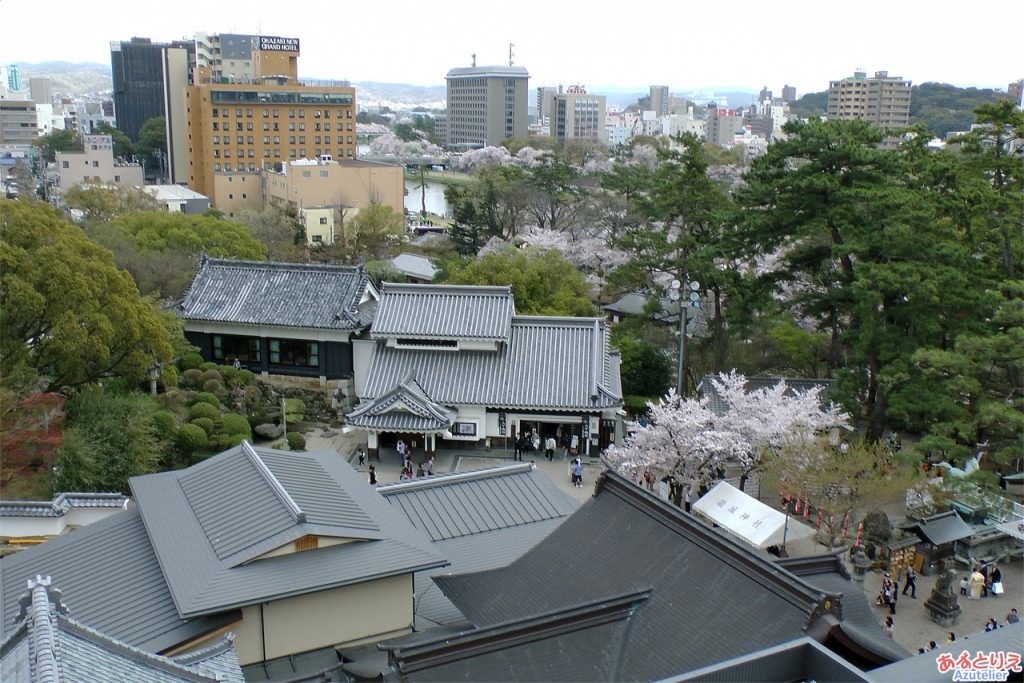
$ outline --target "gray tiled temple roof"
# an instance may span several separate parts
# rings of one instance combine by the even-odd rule
[[[363,329],[372,319],[376,302],[368,301],[360,305],[369,286],[369,279],[362,267],[315,264],[283,263],[217,259],[204,259],[185,294],[175,310],[184,320],[341,330]]]
[[[403,252],[391,260],[392,267],[403,275],[414,278],[428,281],[432,280],[438,271],[437,267],[433,264],[432,260],[425,256]]]
[[[188,469],[135,477],[129,480],[143,520],[178,611],[184,618],[216,613],[255,603],[427,569],[447,564],[429,545],[424,537],[396,512],[335,452],[283,452],[241,445]],[[251,560],[307,535],[358,539],[365,542],[341,544],[257,561]],[[238,543],[221,541],[224,534],[245,536]]]
[[[50,577],[37,577],[28,581],[29,593],[20,598],[21,608],[19,624],[0,646],[0,679],[14,683],[92,683],[96,681],[145,681],[149,683],[243,683],[244,679],[230,637],[221,638],[211,646],[179,658],[154,655],[117,640],[68,617],[60,599],[60,591],[50,588]]]
[[[22,501],[12,500],[0,501],[0,517],[61,517],[73,508],[125,508],[129,500],[128,496],[118,493],[88,493],[67,492],[58,494],[52,501]]]
[[[766,388],[776,387],[781,381],[786,383],[786,394],[792,396],[797,391],[803,392],[821,387],[822,391],[820,397],[825,400],[832,383],[831,379],[815,379],[774,377],[760,376],[746,378],[745,391],[751,392]],[[697,387],[698,394],[703,398],[707,398],[710,409],[717,415],[724,415],[728,410],[728,405],[720,396],[711,380],[717,377],[713,375],[706,375]]]
[[[433,402],[414,379],[409,378],[383,396],[360,405],[347,416],[346,420],[349,425],[381,431],[422,433],[441,432],[451,427],[457,411]]]
[[[510,288],[506,286],[497,287],[382,283],[381,301],[370,333],[375,338],[388,337],[469,340],[508,340],[510,322],[514,313],[514,304]]]
[[[601,319],[533,316],[514,316],[507,341],[493,351],[458,351],[392,348],[378,342],[371,359],[362,400],[385,395],[411,375],[436,403],[447,405],[480,405],[499,408],[531,408],[545,410],[598,410],[622,405],[618,352],[611,348],[607,326]]]
[[[825,592],[697,519],[613,473],[607,473],[595,484],[595,496],[528,552],[507,567],[461,575],[435,577],[435,582],[481,635],[475,641],[472,630],[463,636],[416,645],[405,660],[403,651],[395,652],[396,679],[409,680],[660,680],[807,635],[826,642],[842,619],[843,605],[840,596]],[[611,611],[599,619],[603,606],[621,605],[614,622]],[[537,638],[528,635],[546,630],[552,635]],[[890,661],[885,653],[876,653],[881,661]],[[486,642],[485,648],[473,649],[474,643]]]
[[[144,527],[138,508],[134,507],[38,545],[0,559],[0,595],[0,631],[6,635],[13,626],[18,610],[17,603],[27,580],[38,574],[50,575],[66,592],[71,612],[77,620],[110,636],[147,650],[158,651],[198,637],[230,622],[232,615],[186,620],[179,615]]]

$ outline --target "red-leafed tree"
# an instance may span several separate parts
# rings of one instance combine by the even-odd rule
[[[56,461],[57,452],[62,442],[64,415],[64,397],[55,393],[35,393],[22,397],[8,390],[0,390],[0,469],[0,497],[6,498],[19,497],[33,493],[42,494],[47,493],[39,486],[41,472],[49,471]]]

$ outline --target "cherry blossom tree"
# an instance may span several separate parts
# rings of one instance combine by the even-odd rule
[[[723,415],[715,412],[707,395],[700,400],[680,397],[673,390],[657,403],[648,403],[648,413],[644,418],[629,425],[629,435],[621,447],[610,447],[605,454],[605,460],[610,467],[627,475],[637,468],[648,468],[671,477],[676,484],[694,484],[702,489],[719,477],[727,464],[738,464],[741,471],[740,487],[741,491],[748,477],[760,467],[766,452],[774,452],[781,448],[786,440],[800,434],[811,436],[836,428],[849,428],[849,417],[833,406],[821,407],[820,389],[794,390],[781,381],[776,386],[748,390],[745,376],[732,372],[710,380],[718,396],[727,405]]]
[[[733,371],[709,379],[715,391],[727,407],[725,413],[719,417],[717,423],[720,428],[741,434],[748,449],[740,459],[741,473],[739,489],[743,490],[747,479],[760,466],[765,449],[776,453],[783,444],[784,439],[800,435],[822,434],[835,429],[850,429],[849,416],[833,404],[823,407],[821,398],[822,386],[804,390],[798,390],[788,386],[783,380],[772,386],[751,390],[747,388],[747,378]]]

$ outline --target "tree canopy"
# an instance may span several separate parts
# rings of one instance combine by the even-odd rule
[[[83,152],[83,145],[81,137],[76,131],[64,129],[56,129],[49,133],[39,137],[33,142],[34,146],[38,147],[45,161],[50,162],[55,161],[55,153],[60,152]]]
[[[45,205],[0,200],[0,334],[0,374],[7,378],[35,374],[42,377],[44,386],[52,390],[86,384],[110,373],[141,381],[154,362],[171,360],[172,349],[167,332],[153,306],[140,297],[134,282],[126,272],[116,269],[111,254]]]
[[[590,287],[579,271],[555,251],[520,250],[509,247],[475,260],[450,260],[444,263],[438,282],[463,285],[510,285],[514,296],[517,313],[528,315],[591,316],[596,311],[588,296]]]

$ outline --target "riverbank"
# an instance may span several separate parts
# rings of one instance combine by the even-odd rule
[[[429,183],[436,183],[446,185],[467,185],[474,181],[474,177],[465,173],[450,171],[424,171],[423,178]],[[405,181],[417,182],[421,179],[419,171],[411,171],[407,169],[405,172]]]

